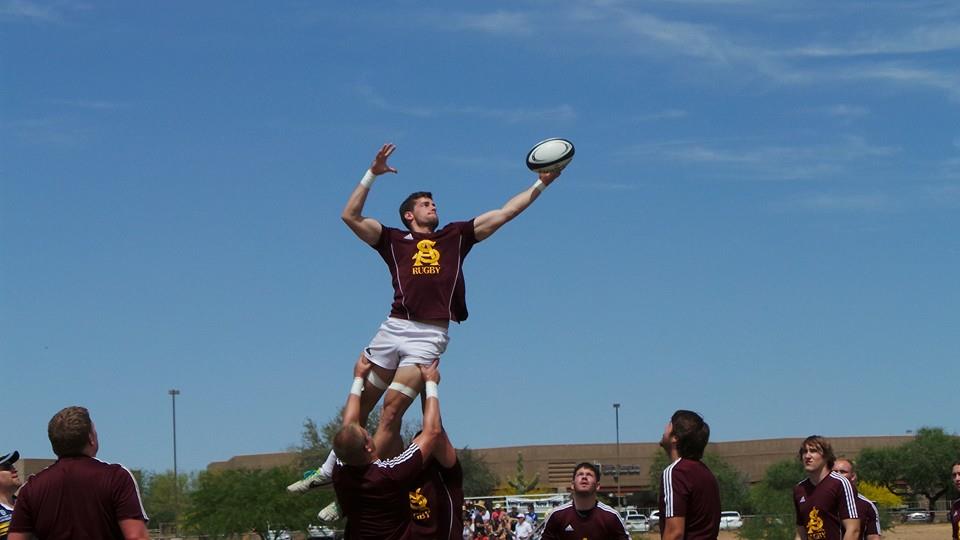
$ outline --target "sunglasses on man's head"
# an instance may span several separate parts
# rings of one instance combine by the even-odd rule
[[[11,463],[3,463],[5,464],[0,464],[0,471],[11,471],[15,468],[13,464]]]

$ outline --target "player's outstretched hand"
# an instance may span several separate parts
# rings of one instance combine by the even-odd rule
[[[438,369],[439,359],[435,359],[430,365],[418,364],[420,370],[424,381],[432,381],[439,384],[440,380],[440,374]]]
[[[356,363],[354,369],[354,377],[360,377],[365,379],[372,368],[372,364],[366,357],[362,351]]]
[[[371,172],[376,175],[384,174],[388,172],[397,173],[397,169],[390,167],[387,163],[388,157],[393,153],[396,147],[393,143],[386,143],[381,148],[376,155],[370,168]]]
[[[545,184],[548,185],[558,177],[561,175],[562,169],[556,171],[546,172],[542,172],[538,173],[539,180]]]

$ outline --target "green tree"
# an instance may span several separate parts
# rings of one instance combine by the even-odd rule
[[[138,481],[141,491],[144,507],[153,524],[174,524],[178,516],[182,524],[183,512],[187,506],[196,478],[196,474],[178,473],[179,481],[175,483],[173,472],[153,473],[148,471],[140,473],[140,477]]]
[[[960,455],[960,437],[948,434],[941,428],[924,427],[917,430],[916,435],[913,439],[897,447],[880,449],[864,449],[859,458],[860,478],[867,481],[886,487],[899,496],[909,493],[925,496],[931,510],[939,499],[949,492],[951,485],[948,473],[950,466]]]
[[[748,540],[793,540],[796,532],[796,519],[792,493],[793,486],[804,477],[804,471],[798,459],[788,459],[772,464],[766,471],[762,480],[750,489],[750,497],[756,517],[746,520],[740,532],[741,537]]]
[[[508,485],[512,488],[514,493],[519,494],[523,494],[532,492],[537,489],[540,479],[538,474],[532,479],[528,481],[525,476],[526,475],[522,452],[518,452],[516,470],[516,474],[512,477],[507,479]]]
[[[316,513],[333,499],[333,492],[329,490],[316,490],[303,494],[290,494],[284,489],[295,471],[287,466],[263,470],[244,469],[200,472],[196,480],[196,487],[190,495],[184,518],[186,526],[191,532],[217,538],[256,531],[264,539],[267,530],[305,530],[309,523],[316,522]]]
[[[463,472],[463,488],[465,496],[484,496],[492,494],[500,482],[482,456],[471,450],[467,446],[457,451],[457,453]]]
[[[725,510],[736,510],[742,513],[750,513],[752,509],[752,503],[749,493],[747,476],[735,468],[718,455],[712,452],[708,452],[703,456],[703,461],[710,469],[717,479],[720,491],[721,501],[721,507]],[[662,480],[662,472],[669,464],[669,458],[665,452],[657,452],[649,471],[651,489],[658,494]]]

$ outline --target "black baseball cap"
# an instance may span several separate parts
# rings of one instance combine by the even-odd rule
[[[18,451],[14,450],[14,451],[4,455],[0,457],[0,466],[5,465],[11,465],[19,460],[20,455]]]

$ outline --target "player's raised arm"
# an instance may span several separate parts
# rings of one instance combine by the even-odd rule
[[[368,194],[377,176],[387,173],[397,173],[396,169],[387,165],[387,158],[392,154],[396,147],[391,142],[383,145],[376,155],[369,169],[351,194],[343,211],[341,218],[353,232],[362,240],[371,245],[376,243],[382,231],[382,225],[376,220],[362,215],[363,208]]]
[[[345,406],[342,417],[342,425],[346,426],[351,423],[355,423],[359,424],[360,418],[360,411],[361,393],[367,376],[372,368],[372,365],[362,352],[354,368],[354,381]]]
[[[502,226],[520,214],[538,198],[544,189],[560,175],[560,170],[551,172],[540,172],[538,180],[530,187],[510,199],[502,208],[484,213],[474,219],[474,233],[477,241],[481,241],[489,237]]]
[[[425,394],[423,414],[423,424],[421,433],[414,440],[419,447],[424,457],[432,455],[442,435],[442,429],[439,405],[438,390],[440,375],[437,368],[439,361],[435,359],[431,365],[418,365],[425,381]]]

